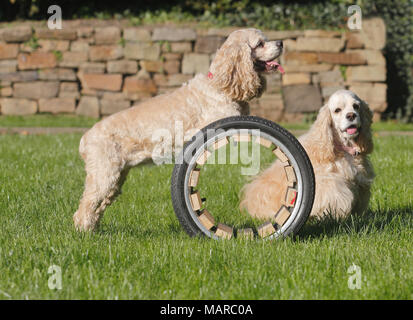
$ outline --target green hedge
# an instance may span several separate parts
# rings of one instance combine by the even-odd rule
[[[158,0],[141,0],[133,2],[129,0],[85,0],[2,0],[0,4],[0,19],[7,19],[12,20],[18,18],[47,19],[47,6],[54,4],[61,5],[64,19],[77,18],[129,18],[132,24],[172,21],[180,22],[187,21],[195,21],[206,26],[252,26],[260,28],[280,30],[311,28],[335,29],[346,28],[347,14],[347,6],[357,3],[362,9],[363,17],[374,16],[379,16],[383,18],[387,27],[387,42],[384,52],[387,61],[388,107],[386,115],[391,118],[397,117],[406,121],[413,122],[413,0],[350,0],[310,1],[238,0],[234,1],[228,0],[209,1],[205,0],[192,1],[188,0],[181,1],[175,0],[164,1]]]

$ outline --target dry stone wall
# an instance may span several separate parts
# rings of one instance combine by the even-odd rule
[[[207,74],[210,63],[216,51],[225,40],[226,36],[236,28],[202,29],[191,26],[153,26],[133,27],[117,23],[89,21],[68,22],[62,30],[50,30],[40,25],[27,24],[0,27],[0,113],[4,115],[22,115],[40,113],[70,113],[93,117],[103,117],[130,107],[143,100],[175,89],[198,73]],[[288,31],[264,31],[270,40],[283,40],[285,49],[281,62],[287,72],[282,76],[278,73],[267,75],[267,90],[261,98],[251,101],[251,113],[276,121],[300,121],[309,113],[316,112],[332,93],[341,88],[346,88],[354,91],[369,103],[377,120],[386,108],[386,63],[382,53],[385,42],[385,27],[381,18],[363,20],[363,32],[345,32],[318,30]]]

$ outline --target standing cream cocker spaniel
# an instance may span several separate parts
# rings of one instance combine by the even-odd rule
[[[210,66],[208,75],[200,73],[180,88],[170,93],[157,96],[128,109],[115,114],[99,122],[86,132],[80,141],[79,152],[85,163],[86,174],[85,189],[78,208],[73,217],[75,226],[78,230],[95,230],[106,207],[111,204],[120,190],[130,168],[137,165],[147,159],[153,158],[153,151],[157,143],[153,141],[153,134],[158,130],[169,130],[171,137],[175,137],[174,127],[177,120],[183,124],[184,133],[202,128],[211,123],[222,118],[239,115],[250,99],[260,96],[265,88],[265,82],[260,73],[278,70],[283,71],[280,65],[274,60],[282,54],[282,41],[267,41],[262,32],[256,29],[246,29],[232,32],[217,52]]]
[[[351,91],[339,90],[330,97],[328,103],[320,109],[318,116],[308,133],[300,137],[299,140],[307,152],[314,169],[316,188],[314,204],[310,215],[321,218],[328,214],[336,217],[345,217],[352,213],[362,213],[367,209],[370,196],[370,188],[375,175],[372,165],[368,158],[373,149],[371,129],[372,114],[367,104]],[[287,180],[280,161],[276,160],[273,164],[243,188],[240,208],[245,209],[254,217],[262,219],[271,219],[282,204],[287,186]]]

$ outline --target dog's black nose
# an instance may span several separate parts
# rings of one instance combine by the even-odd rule
[[[346,114],[346,118],[351,121],[352,121],[356,118],[356,114],[352,112],[350,112]]]
[[[282,48],[283,46],[283,42],[281,40],[277,40],[276,42],[276,46]]]

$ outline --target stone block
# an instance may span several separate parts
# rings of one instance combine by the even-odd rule
[[[162,74],[155,74],[154,77],[155,84],[158,86],[169,87],[176,87],[180,86],[184,83],[188,82],[191,78],[192,80],[192,75],[188,75],[177,73],[179,74],[172,74],[167,76]]]
[[[190,53],[189,53],[184,55],[182,63],[182,73],[185,74],[203,73],[207,73],[209,69],[210,60],[209,55],[204,54]]]
[[[304,36],[307,37],[326,38],[330,38],[339,37],[341,36],[341,32],[337,31],[323,30],[319,30],[304,30]]]
[[[292,65],[292,64],[296,65],[300,65],[304,64],[308,65],[309,64],[317,64],[318,62],[318,57],[317,53],[311,52],[286,52],[282,57],[282,64],[288,65]]]
[[[150,73],[143,69],[139,70],[136,76],[137,79],[151,79],[151,77]]]
[[[20,72],[16,72],[0,73],[0,81],[19,82],[23,82],[34,81],[38,79],[38,72],[36,71],[18,71]]]
[[[192,43],[190,42],[174,42],[172,43],[163,45],[162,51],[163,50],[164,52],[181,53],[187,53],[192,51]]]
[[[168,60],[164,62],[163,67],[164,72],[165,72],[168,74],[175,74],[180,73],[181,62],[178,60]]]
[[[61,82],[60,84],[59,97],[62,98],[73,98],[78,99],[80,98],[79,87],[78,89],[78,84],[73,82]]]
[[[198,29],[197,30],[197,34],[201,36],[206,35],[212,35],[219,36],[228,37],[229,34],[236,30],[239,30],[239,27],[223,27],[221,28],[210,28],[206,30]]]
[[[53,40],[41,39],[37,41],[40,47],[36,50],[46,52],[58,51],[62,51],[61,52],[69,50],[69,46],[70,42],[67,40]]]
[[[378,18],[363,19],[362,24],[362,35],[365,46],[365,48],[379,50],[383,49],[386,43],[386,27],[383,19],[376,17]]]
[[[173,42],[178,41],[192,41],[196,40],[196,33],[193,29],[187,28],[174,28],[163,27],[159,28],[155,28],[153,32],[152,39],[154,41],[169,41]]]
[[[346,52],[352,53],[356,53],[360,55],[365,59],[367,64],[370,65],[379,65],[384,66],[386,65],[386,61],[381,51],[379,50],[367,49],[363,49],[365,50],[349,50]]]
[[[77,52],[88,52],[89,50],[89,43],[85,41],[72,41],[70,45],[70,51]]]
[[[176,60],[181,60],[183,56],[182,53],[165,52],[161,54],[163,55],[162,56],[165,61]]]
[[[119,91],[122,86],[122,76],[119,74],[93,74],[89,73],[87,74],[79,75],[80,79],[81,77],[82,86],[86,88],[100,90],[115,91]]]
[[[15,60],[0,60],[0,73],[11,73],[16,72],[17,68],[17,61]]]
[[[128,97],[122,92],[103,92],[102,97],[103,100],[124,100]]]
[[[60,61],[58,61],[58,65],[61,67],[74,68],[78,68],[80,65],[88,60],[88,53],[86,52],[76,52],[66,51],[68,52],[64,52]]]
[[[1,113],[4,115],[24,115],[35,114],[37,111],[37,105],[36,101],[26,99],[22,99],[2,98],[4,99],[0,99],[0,105]]]
[[[364,48],[364,42],[362,34],[359,32],[349,32],[347,33],[346,34],[346,41],[347,39],[346,48],[349,49],[360,49]]]
[[[93,36],[94,32],[94,28],[92,27],[79,27],[76,29],[77,33],[77,37],[80,38],[89,38]]]
[[[196,41],[194,51],[197,53],[209,53],[207,54],[215,53],[223,43],[226,39],[224,37],[216,36],[205,36],[201,37],[198,37]]]
[[[362,66],[348,67],[346,71],[347,81],[352,82],[382,82],[386,81],[386,67],[378,65],[376,66]]]
[[[322,96],[324,99],[328,99],[332,94],[339,90],[344,89],[345,89],[345,87],[340,85],[335,85],[337,86],[326,86],[321,88],[321,92]]]
[[[289,86],[283,87],[283,96],[284,104],[286,112],[291,113],[307,112],[311,112],[318,111],[322,104],[322,100],[319,88],[313,85],[293,85]]]
[[[148,60],[155,61],[159,59],[161,49],[159,43],[126,43],[124,50],[124,54],[126,59],[142,60]]]
[[[305,65],[307,64],[300,64],[286,65],[282,66],[284,67],[286,73],[295,72],[307,72],[314,73],[328,71],[332,69],[333,69],[333,64],[320,63],[318,64],[311,64]]]
[[[100,114],[99,101],[97,97],[86,96],[82,96],[76,109],[76,114],[88,117],[99,118]]]
[[[316,37],[312,38],[302,37],[298,37],[296,45],[296,51],[305,51],[328,52],[340,52],[343,47],[345,42],[343,38],[326,38]]]
[[[157,87],[152,79],[140,79],[136,76],[131,76],[125,78],[123,89],[124,94],[130,99],[137,100],[143,97],[149,97],[154,95],[157,91]]]
[[[284,86],[302,84],[310,84],[311,82],[311,77],[309,73],[287,73],[283,75],[282,80],[282,85]]]
[[[318,80],[315,82],[319,83],[323,86],[331,86],[332,84],[337,85],[337,84],[341,84],[345,81],[344,80],[340,71],[341,70],[336,69],[331,71],[320,72],[317,76]]]
[[[116,60],[122,58],[124,54],[124,50],[122,46],[116,45],[101,45],[97,46],[91,46],[89,52],[89,56],[91,61],[103,61]],[[126,46],[125,48],[125,57],[126,55]]]
[[[151,35],[149,30],[143,28],[139,28],[133,27],[135,28],[125,28],[123,31],[123,37],[126,41],[143,42],[148,42],[152,41]]]
[[[3,40],[7,42],[21,42],[28,41],[32,36],[32,31],[31,27],[27,26],[16,26],[18,27],[13,27],[7,28],[2,32],[3,36]]]
[[[255,100],[250,103],[250,114],[258,116],[273,121],[277,121],[281,120],[283,114],[284,106],[283,100],[281,94],[265,94],[260,98]]]
[[[31,70],[45,68],[54,68],[57,64],[57,60],[55,54],[47,52],[35,52],[31,53],[23,53],[18,55],[18,66],[19,70]]]
[[[119,27],[113,26],[107,26],[109,27],[96,28],[95,31],[95,44],[99,45],[104,44],[118,44],[121,38],[121,32]]]
[[[286,39],[282,41],[284,42],[283,43],[284,53],[290,52],[292,51],[296,51],[297,49],[297,41],[295,40],[290,39]]]
[[[76,40],[77,38],[77,33],[75,29],[64,29],[66,28],[60,29],[55,29],[41,28],[35,30],[36,35],[38,39],[45,39],[66,40]]]
[[[137,73],[138,69],[138,66],[137,61],[131,60],[116,60],[114,61],[108,61],[107,64],[107,69],[108,73],[116,73],[129,74],[133,74]]]
[[[101,62],[85,62],[80,64],[79,71],[82,73],[89,73],[100,74],[105,72],[106,68],[106,64]]]
[[[281,86],[282,82],[281,78],[281,74],[277,72],[271,72],[273,73],[265,74],[263,75],[265,79],[266,83],[266,93],[279,93],[281,90]]]
[[[39,100],[39,112],[46,112],[55,114],[62,113],[74,113],[76,104],[75,99],[75,98],[66,97],[64,98],[40,99]]]
[[[38,78],[41,80],[59,80],[72,81],[76,81],[77,79],[76,75],[73,69],[65,68],[55,68],[51,69],[43,69],[38,71]]]
[[[319,62],[330,63],[330,64],[349,65],[362,65],[366,64],[366,59],[364,55],[359,52],[341,52],[337,53],[318,53],[318,58]]]
[[[33,81],[35,82],[18,83],[14,83],[13,92],[13,96],[17,98],[42,99],[40,98],[52,98],[57,96],[59,89],[59,82],[55,81]]]
[[[163,72],[163,64],[160,60],[156,61],[143,60],[139,62],[142,69],[148,72]]]
[[[130,101],[126,100],[108,100],[102,99],[101,101],[100,99],[101,113],[103,115],[108,115],[113,114],[128,108],[130,107]]]
[[[303,36],[304,32],[300,30],[293,30],[279,31],[267,30],[265,31],[264,32],[265,36],[271,41],[278,40],[291,39]]]
[[[0,43],[0,60],[5,59],[12,59],[17,57],[19,51],[19,47],[18,44],[12,44]]]
[[[12,87],[6,87],[0,86],[0,97],[11,97],[13,95],[13,91]]]

